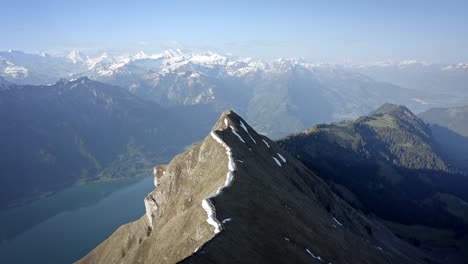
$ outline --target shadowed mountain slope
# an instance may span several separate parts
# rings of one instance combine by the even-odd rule
[[[452,163],[468,172],[468,106],[463,107],[445,108],[434,108],[420,114],[418,116],[430,125],[434,138],[438,143],[441,150],[450,161]]]
[[[372,211],[385,218],[410,224],[421,223],[429,225],[450,227],[464,225],[465,219],[460,219],[444,211],[432,197],[438,193],[450,193],[466,200],[468,195],[464,187],[468,180],[461,171],[448,163],[433,136],[430,127],[409,111],[406,107],[386,104],[368,116],[362,117],[353,122],[349,121],[325,125],[318,125],[302,133],[290,136],[280,141],[280,144],[296,156],[310,168],[317,171],[321,177],[337,186],[344,186],[355,194],[357,199],[348,199],[356,205]]]
[[[137,221],[122,226],[113,235],[82,259],[78,263],[292,263],[425,263],[424,256],[416,249],[398,239],[381,224],[361,214],[335,195],[324,182],[295,158],[279,147],[276,143],[254,131],[245,121],[231,110],[223,113],[211,132],[204,140],[176,157],[167,165],[156,166],[154,170],[156,189],[145,198],[146,215]]]
[[[210,118],[217,120],[200,106],[186,108],[182,111],[161,108],[158,104],[143,100],[121,88],[90,80],[86,77],[70,81],[63,80],[49,86],[10,85],[0,88],[0,162],[0,185],[2,189],[0,196],[0,207],[7,206],[37,197],[73,184],[90,180],[142,176],[151,174],[152,165],[157,161],[164,162],[188,145],[202,138],[211,125]]]
[[[457,239],[467,237],[468,213],[468,193],[466,189],[468,182],[467,171],[447,156],[445,151],[446,147],[437,138],[445,137],[445,141],[451,141],[451,144],[461,146],[467,143],[447,131],[436,130],[417,117],[404,106],[386,104],[369,115],[360,118],[353,122],[349,121],[324,125],[318,125],[301,133],[295,134],[280,140],[279,144],[299,159],[310,169],[314,171],[331,186],[333,190],[356,208],[394,222],[407,225],[423,225],[432,227],[449,229]],[[462,253],[463,249],[450,241],[457,254]],[[445,258],[447,252],[443,252],[440,258]],[[435,243],[431,242],[428,248],[433,247]],[[412,236],[409,232],[405,236]]]
[[[430,124],[433,124],[448,128],[459,134],[463,136],[468,137],[468,104],[467,106],[448,108],[433,108],[417,115],[426,122]]]

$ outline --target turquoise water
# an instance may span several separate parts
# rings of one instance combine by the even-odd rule
[[[122,224],[139,219],[144,213],[144,207],[143,198],[154,188],[152,176],[137,180],[121,180],[106,182],[92,183],[67,189],[51,196],[21,207],[0,211],[0,257],[3,263],[71,263],[82,257],[110,235]]]

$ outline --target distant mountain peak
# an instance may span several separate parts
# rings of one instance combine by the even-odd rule
[[[75,64],[79,63],[84,62],[84,57],[78,50],[74,50],[70,52],[66,57],[69,61]]]
[[[70,79],[62,78],[56,83],[73,83],[84,82],[93,81],[86,76],[82,76],[80,77]]]
[[[162,54],[147,54],[147,53],[143,51],[139,51],[138,53],[133,56],[133,58],[138,60],[143,59],[160,59],[164,57],[164,55]]]
[[[403,105],[399,105],[390,103],[385,103],[374,111],[370,113],[371,115],[378,114],[390,114],[396,112],[400,112],[412,115],[413,117],[414,115],[407,107]]]
[[[76,88],[80,88],[94,86],[103,86],[101,85],[107,86],[111,86],[94,80],[92,80],[86,76],[81,77],[71,79],[67,79],[63,78],[56,82],[54,85],[66,88],[72,90]]]
[[[92,80],[87,76],[83,76],[75,79],[72,79],[72,82],[92,82]]]

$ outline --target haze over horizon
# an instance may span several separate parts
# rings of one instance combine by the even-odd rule
[[[265,1],[226,3],[211,1],[200,1],[196,3],[185,1],[135,1],[124,3],[120,1],[79,1],[49,1],[45,3],[28,0],[2,3],[3,15],[9,26],[0,28],[0,35],[14,37],[4,38],[0,45],[0,50],[22,50],[28,52],[39,52],[62,53],[74,49],[96,52],[103,51],[126,52],[132,53],[141,50],[155,52],[168,48],[177,48],[193,50],[207,50],[257,58],[300,57],[312,61],[335,62],[358,62],[392,60],[396,61],[408,59],[438,63],[454,63],[468,61],[468,40],[467,19],[468,4],[463,1],[388,1],[376,3],[366,0],[351,3],[342,1],[323,2],[315,1],[292,1],[281,3]]]

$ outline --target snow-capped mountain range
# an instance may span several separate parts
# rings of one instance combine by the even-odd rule
[[[0,75],[8,80],[19,83],[40,84],[34,80],[28,80],[31,76],[40,75],[39,65],[51,68],[62,66],[61,70],[52,72],[42,77],[46,79],[58,74],[57,78],[65,78],[77,75],[89,75],[97,77],[107,77],[137,68],[143,70],[155,71],[163,74],[173,72],[187,65],[191,65],[207,69],[219,68],[220,73],[232,76],[243,76],[247,74],[262,71],[266,73],[275,73],[287,70],[296,65],[302,66],[308,69],[325,68],[357,70],[367,70],[376,68],[405,70],[412,69],[448,72],[462,71],[464,74],[468,73],[468,63],[444,64],[436,64],[414,60],[392,61],[385,61],[356,64],[351,63],[337,64],[308,62],[302,59],[289,59],[281,58],[274,60],[258,60],[250,58],[243,58],[209,51],[200,53],[184,52],[179,49],[169,49],[159,53],[149,54],[143,51],[130,55],[111,55],[107,53],[103,53],[97,56],[91,56],[77,50],[73,50],[64,56],[52,56],[46,53],[29,54],[19,51],[11,50],[4,52],[0,52]]]
[[[30,54],[19,51],[0,52],[0,77],[15,84],[52,84],[61,79],[74,79],[86,76],[94,80],[122,87],[142,98],[154,101],[166,107],[205,104],[212,105],[215,111],[221,111],[228,108],[236,110],[247,118],[257,130],[272,137],[277,137],[306,128],[312,124],[354,118],[365,114],[386,102],[408,105],[415,112],[438,106],[449,107],[468,103],[468,64],[439,65],[412,61],[371,63],[372,64],[340,64],[312,63],[302,59],[283,59],[265,60],[239,57],[213,52],[188,52],[177,49],[170,49],[159,53],[148,53],[141,51],[135,54],[117,55],[108,53],[92,56],[75,50],[64,56],[53,56],[46,54]]]

